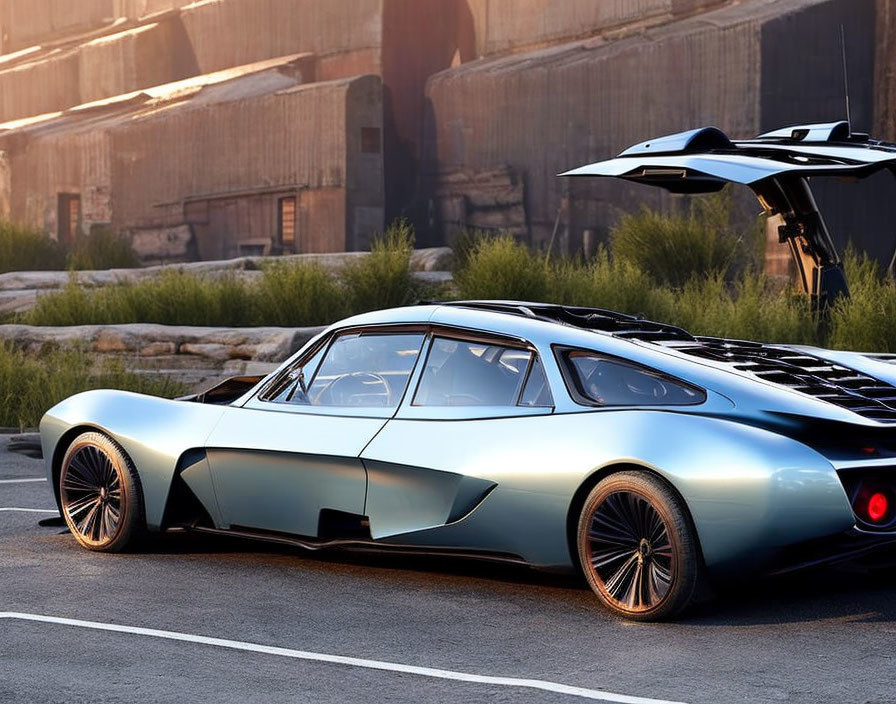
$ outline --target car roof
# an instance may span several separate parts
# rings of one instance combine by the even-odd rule
[[[801,394],[878,423],[896,423],[896,387],[886,382],[811,353],[791,346],[692,335],[682,328],[604,309],[534,302],[498,300],[468,300],[434,303],[370,312],[339,322],[330,329],[370,325],[424,323],[439,324],[515,337],[546,349],[554,345],[582,347],[625,358],[690,380],[708,373],[729,375]]]

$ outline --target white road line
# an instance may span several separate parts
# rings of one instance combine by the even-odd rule
[[[628,704],[683,704],[678,702],[613,693],[542,680],[482,675],[389,662],[298,650],[177,632],[17,612],[0,612],[0,619],[13,619],[49,623],[82,628],[146,636],[169,640],[190,642],[238,650],[312,661],[331,663],[443,679],[499,686],[535,689],[595,700]]]
[[[0,507],[0,512],[23,512],[46,513],[59,514],[59,511],[56,509],[40,509],[34,508],[12,507]]]
[[[24,478],[20,479],[4,479],[0,480],[0,484],[15,483],[43,482],[47,482],[45,478]]]

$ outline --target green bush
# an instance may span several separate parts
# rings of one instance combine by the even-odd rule
[[[850,298],[837,300],[830,311],[830,329],[828,343],[832,348],[879,352],[896,352],[896,284],[891,278],[885,277],[878,264],[869,258],[850,249],[844,255],[844,263],[851,294]]]
[[[542,301],[549,297],[550,266],[543,257],[534,253],[527,247],[508,236],[481,239],[472,246],[467,256],[467,263],[455,272],[455,285],[461,299],[508,299],[530,301]]]
[[[92,231],[90,235],[80,238],[68,254],[68,268],[80,270],[96,270],[116,268],[135,268],[139,266],[140,262],[128,239],[106,228],[99,228]]]
[[[0,427],[35,428],[43,413],[62,399],[79,392],[96,388],[114,388],[167,397],[172,397],[185,392],[184,386],[158,374],[139,374],[127,372],[120,361],[108,361],[97,369],[89,353],[79,348],[61,348],[36,357],[15,349],[7,345],[0,345]]]
[[[726,190],[718,194],[696,197],[692,200],[689,216],[664,215],[644,207],[637,215],[625,215],[611,233],[611,251],[615,260],[629,262],[645,273],[656,283],[678,287],[695,277],[728,277],[749,267],[756,259],[756,245],[761,228],[759,224],[750,232],[737,232],[731,226],[731,194]]]
[[[7,221],[0,220],[0,273],[15,271],[26,271],[50,269],[64,269],[66,264],[66,254],[61,246],[42,232],[19,226]]]
[[[140,263],[129,242],[109,229],[99,229],[80,239],[69,251],[42,231],[16,225],[8,221],[0,220],[0,273],[18,271],[75,269],[84,270],[137,267]]]
[[[349,262],[341,272],[347,307],[353,313],[404,305],[412,302],[417,295],[410,267],[410,258],[413,251],[414,241],[413,229],[406,220],[398,220],[389,227],[384,236],[374,239],[368,256]]]
[[[59,325],[108,324],[139,322],[185,325],[239,326],[256,324],[254,302],[247,296],[246,285],[232,273],[211,277],[202,277],[170,269],[154,279],[138,283],[124,283],[91,289],[80,286],[73,278],[63,290],[38,297],[36,305],[21,317],[21,322],[34,325]]]
[[[818,321],[807,298],[791,290],[777,291],[762,275],[750,274],[742,277],[734,284],[726,283],[720,276],[691,279],[675,296],[667,321],[685,328],[693,334],[770,342],[802,344],[817,344],[821,341]]]
[[[172,269],[155,278],[137,283],[123,283],[95,288],[81,287],[73,277],[63,290],[41,295],[32,309],[16,318],[21,323],[48,326],[145,322],[178,325],[221,326],[250,326],[263,325],[306,326],[327,324],[347,315],[408,303],[420,293],[409,270],[413,236],[408,225],[400,224],[390,229],[384,237],[374,242],[370,255],[351,262],[340,273],[332,274],[316,264],[280,261],[267,264],[257,278],[246,279],[233,272],[214,275],[198,275]]]
[[[577,260],[565,259],[551,262],[549,266],[549,293],[547,298],[552,302],[602,308],[662,320],[670,314],[674,297],[671,289],[655,286],[648,276],[628,261],[612,261],[605,248],[601,248],[590,262],[584,263]]]
[[[257,324],[287,326],[304,326],[329,324],[347,314],[347,302],[339,279],[317,264],[274,262],[265,266],[261,279],[254,290]],[[246,295],[252,295],[247,290]]]

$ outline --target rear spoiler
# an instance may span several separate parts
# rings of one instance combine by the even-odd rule
[[[896,176],[896,145],[871,139],[867,135],[851,133],[847,121],[792,126],[765,133],[751,140],[733,141],[716,127],[706,127],[666,136],[633,145],[612,159],[582,166],[560,174],[567,177],[613,177],[656,186],[675,193],[706,193],[720,190],[727,182],[742,184],[751,188],[778,229],[780,241],[789,243],[805,291],[821,306],[848,292],[841,262],[808,185],[807,178],[836,176],[862,179],[885,168]]]

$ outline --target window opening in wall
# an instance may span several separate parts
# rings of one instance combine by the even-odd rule
[[[285,250],[294,250],[295,244],[296,216],[296,197],[286,197],[278,199],[278,231],[280,243]]]
[[[361,153],[379,154],[381,150],[381,129],[373,127],[361,127]]]

